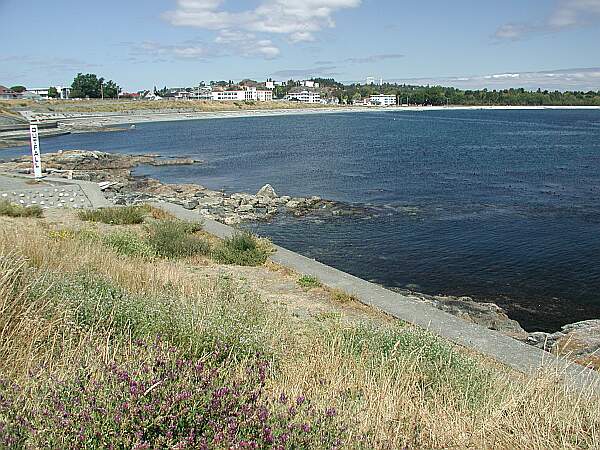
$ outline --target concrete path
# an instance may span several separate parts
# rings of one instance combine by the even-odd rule
[[[419,326],[441,337],[494,359],[523,373],[534,375],[542,368],[556,371],[569,386],[600,394],[600,373],[586,368],[564,358],[556,356],[492,330],[462,320],[454,316],[423,303],[394,292],[278,246],[276,246],[276,253],[271,256],[272,261],[293,269],[300,273],[314,275],[327,286],[340,289],[357,297],[362,303],[371,306],[402,320]],[[223,239],[236,233],[234,228],[203,217],[196,212],[187,210],[180,206],[168,203],[153,203],[154,206],[161,208],[181,219],[191,221],[203,221],[205,230]]]
[[[50,208],[95,208],[109,206],[109,202],[105,198],[97,184],[90,182],[46,177],[38,181],[31,176],[25,175],[0,173],[0,200],[6,200],[26,207],[36,205],[45,209]]]

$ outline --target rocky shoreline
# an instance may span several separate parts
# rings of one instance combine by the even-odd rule
[[[156,154],[131,155],[82,150],[67,150],[44,155],[44,169],[49,176],[97,182],[108,200],[117,205],[134,205],[152,201],[164,201],[178,204],[189,210],[197,210],[201,216],[230,225],[236,225],[245,222],[268,221],[285,214],[298,217],[313,214],[331,218],[355,215],[364,216],[378,213],[372,208],[350,205],[313,196],[307,198],[301,197],[279,196],[270,184],[264,185],[256,194],[244,193],[228,193],[212,190],[197,184],[167,184],[153,178],[133,176],[133,170],[140,165],[162,166],[203,164],[203,161],[186,158],[166,158]],[[499,306],[494,303],[478,302],[469,297],[440,296],[428,295],[404,289],[392,289],[411,298],[419,300],[468,321],[502,333],[557,355],[566,356],[581,364],[600,369],[600,320],[590,320],[567,325],[555,333],[534,332],[528,333]],[[8,162],[0,162],[0,171],[29,173],[31,162],[28,155]]]
[[[204,161],[187,158],[166,158],[156,154],[131,155],[82,150],[66,150],[44,155],[43,165],[46,173],[51,176],[97,182],[108,200],[118,205],[133,205],[151,201],[166,201],[180,205],[189,210],[197,210],[204,217],[230,225],[234,225],[246,222],[271,220],[278,215],[287,214],[298,217],[313,213],[323,216],[338,217],[373,212],[369,208],[355,206],[324,199],[318,196],[304,197],[279,196],[270,184],[263,186],[256,194],[244,193],[229,193],[209,189],[198,184],[167,184],[153,178],[133,176],[133,171],[136,167],[144,165],[156,166],[199,165]],[[0,170],[11,172],[29,173],[31,164],[29,155],[8,162],[0,163]]]

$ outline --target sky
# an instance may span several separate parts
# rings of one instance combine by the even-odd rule
[[[29,86],[70,85],[77,72],[92,73],[117,81],[127,92],[166,86],[173,87],[192,86],[204,81],[272,78],[276,80],[301,79],[319,76],[346,82],[364,82],[369,75],[386,81],[493,89],[515,87],[568,90],[600,90],[600,0],[207,0],[106,0],[99,2],[80,0],[0,0],[0,84]]]

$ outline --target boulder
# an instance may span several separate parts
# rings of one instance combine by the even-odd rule
[[[186,209],[191,210],[195,209],[198,205],[198,201],[194,200],[187,200],[182,202],[182,206]]]
[[[243,204],[236,209],[237,212],[249,212],[254,210],[254,208],[252,205],[248,204]]]
[[[600,370],[600,320],[588,320],[563,326],[560,332],[555,333],[552,335],[555,339],[551,350],[554,354],[567,357],[580,364],[592,367],[597,370]]]
[[[223,219],[223,222],[228,225],[233,225],[240,224],[241,222],[241,220],[239,216],[228,216]]]
[[[272,199],[276,198],[278,196],[277,195],[274,189],[270,184],[266,184],[257,192],[256,196],[261,197],[266,197]]]

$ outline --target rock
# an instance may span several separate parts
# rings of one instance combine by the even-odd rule
[[[200,162],[193,159],[187,158],[169,158],[167,159],[155,159],[149,163],[150,165],[157,166],[167,166],[188,165],[192,165]]]
[[[437,308],[447,312],[463,319],[483,326],[489,329],[496,330],[515,338],[522,339],[527,339],[528,335],[518,322],[508,317],[503,309],[494,303],[479,303],[468,297],[435,296],[432,300]]]
[[[278,200],[283,204],[284,204],[288,203],[291,199],[291,197],[289,196],[283,196],[278,198]]]
[[[197,205],[201,207],[202,208],[207,208],[214,207],[222,205],[224,201],[223,198],[207,197],[199,199],[196,199]]]
[[[563,326],[560,332],[555,333],[552,335],[555,339],[551,349],[552,353],[561,356],[565,356],[580,364],[592,367],[597,370],[600,370],[600,320],[588,320]]]
[[[248,204],[243,204],[236,209],[237,212],[249,212],[254,210],[254,208],[252,205]]]
[[[277,197],[277,195],[274,189],[270,184],[266,184],[257,192],[256,196],[259,197],[266,197],[272,199],[273,199]]]
[[[492,330],[496,330],[514,338],[524,341],[528,339],[528,334],[520,325],[517,321],[510,319],[502,308],[493,303],[479,303],[469,297],[441,296],[433,296],[416,292],[401,288],[391,288],[389,289],[398,292],[416,300],[424,301],[432,306],[458,317],[466,321],[480,325]]]
[[[302,202],[298,200],[289,200],[285,205],[286,207],[290,209],[294,209],[299,208],[302,204]]]
[[[261,196],[257,196],[258,204],[261,205],[265,206],[269,206],[273,204],[273,199],[269,197]]]
[[[227,207],[234,208],[234,209],[240,206],[241,202],[241,199],[237,198],[227,198],[223,200],[223,205]]]
[[[233,225],[242,223],[241,222],[241,220],[239,216],[228,216],[223,219],[223,222],[228,225]]]
[[[198,202],[195,200],[187,200],[182,203],[182,205],[185,209],[192,210],[198,207]]]

